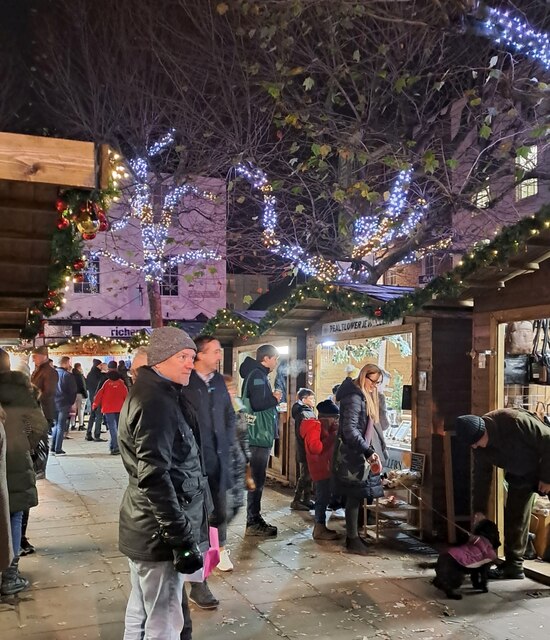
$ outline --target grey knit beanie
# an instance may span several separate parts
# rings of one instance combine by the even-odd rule
[[[457,438],[470,446],[478,442],[484,434],[486,430],[485,422],[481,417],[473,415],[464,415],[456,418],[455,426]]]
[[[153,330],[147,351],[148,357],[148,365],[153,366],[162,362],[184,349],[191,349],[196,351],[196,345],[186,332],[178,328],[168,326],[159,328]]]

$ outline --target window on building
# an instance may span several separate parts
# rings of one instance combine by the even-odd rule
[[[397,275],[395,271],[389,270],[391,271],[387,271],[384,275],[384,283],[387,285],[392,286],[396,286],[397,282]]]
[[[83,294],[96,294],[100,293],[100,262],[99,257],[93,257],[88,256],[86,260],[86,265],[82,273],[83,278],[82,282],[74,282],[74,293]]]
[[[166,267],[161,284],[160,285],[161,295],[166,296],[179,296],[178,281],[178,264]]]
[[[523,147],[524,152],[516,157],[515,161],[516,165],[516,173],[524,174],[536,168],[538,160],[538,150],[536,145],[527,147]],[[517,185],[515,195],[517,201],[536,195],[538,192],[538,178],[530,178]]]
[[[481,208],[485,208],[489,207],[491,199],[490,186],[487,184],[479,190],[472,198],[472,202],[476,207]]]
[[[424,259],[423,269],[423,273],[427,278],[432,279],[435,277],[436,273],[434,255],[427,255]]]

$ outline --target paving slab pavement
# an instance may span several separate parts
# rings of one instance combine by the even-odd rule
[[[277,539],[245,539],[244,513],[230,526],[228,540],[235,571],[214,573],[208,584],[221,603],[216,611],[204,611],[192,606],[193,640],[272,640],[279,638],[290,640],[380,640],[393,639],[434,640],[442,637],[454,640],[546,640],[550,633],[550,588],[531,581],[490,583],[490,594],[474,594],[465,586],[463,601],[447,601],[430,583],[432,571],[419,569],[418,562],[427,560],[426,554],[411,553],[406,544],[372,545],[372,554],[364,558],[344,553],[342,541],[317,543],[311,539],[312,515],[302,512],[290,512],[288,491],[273,485],[264,492],[264,516],[279,527]],[[126,485],[126,476],[119,457],[109,456],[107,443],[86,442],[80,431],[64,444],[67,455],[50,458],[46,480],[39,481],[40,505],[31,511],[28,534],[38,553],[20,559],[21,572],[32,582],[29,591],[0,600],[0,640],[122,640],[125,604],[129,593],[128,564],[117,548],[118,506]],[[329,525],[343,534],[344,522],[333,519]]]

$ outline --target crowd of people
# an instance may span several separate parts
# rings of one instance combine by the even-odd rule
[[[192,340],[185,332],[172,326],[153,330],[148,348],[137,351],[129,373],[123,363],[94,361],[86,378],[80,365],[64,355],[54,368],[46,347],[38,347],[32,354],[35,367],[31,377],[10,369],[9,355],[0,349],[0,538],[8,542],[0,547],[1,593],[9,596],[28,587],[28,580],[19,573],[19,557],[35,550],[25,535],[30,509],[37,504],[36,476],[44,473],[50,433],[52,455],[64,455],[63,443],[73,429],[86,429],[85,440],[100,441],[103,422],[110,433],[109,453],[120,456],[129,478],[120,509],[119,548],[129,561],[131,588],[125,619],[125,640],[152,639],[191,640],[192,632],[189,601],[208,610],[220,604],[208,585],[205,561],[212,540],[209,529],[216,528],[219,544],[218,570],[228,571],[235,569],[227,544],[227,526],[246,502],[246,536],[261,538],[277,537],[277,527],[264,519],[262,499],[270,456],[278,431],[278,408],[283,392],[272,388],[269,375],[278,367],[278,351],[271,345],[263,345],[238,368],[243,383],[239,390],[231,377],[219,374],[223,348],[215,337],[205,336]],[[298,478],[290,509],[314,513],[312,535],[315,541],[339,540],[339,533],[327,526],[327,509],[345,508],[345,550],[350,554],[369,555],[369,540],[359,535],[364,503],[384,495],[381,472],[388,458],[383,432],[389,426],[381,387],[386,372],[374,364],[366,364],[355,379],[348,377],[333,389],[333,395],[316,404],[314,391],[300,388],[291,412],[294,419]],[[535,492],[550,492],[550,428],[530,412],[510,408],[479,416],[460,416],[456,423],[457,435],[475,449],[474,505],[477,519],[484,517],[493,466],[505,468],[508,484],[504,546],[506,561],[493,577],[522,579],[531,500]],[[85,427],[83,405],[88,403],[91,415]]]

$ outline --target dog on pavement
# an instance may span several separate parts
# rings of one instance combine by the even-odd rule
[[[421,566],[435,568],[436,576],[432,582],[434,586],[443,591],[448,598],[458,600],[463,598],[458,591],[464,581],[466,574],[470,576],[472,585],[475,590],[484,593],[488,592],[488,576],[490,565],[497,560],[497,551],[501,544],[498,529],[494,521],[484,519],[475,525],[473,533],[465,544],[450,548],[447,552],[440,554],[436,562],[431,564]]]

